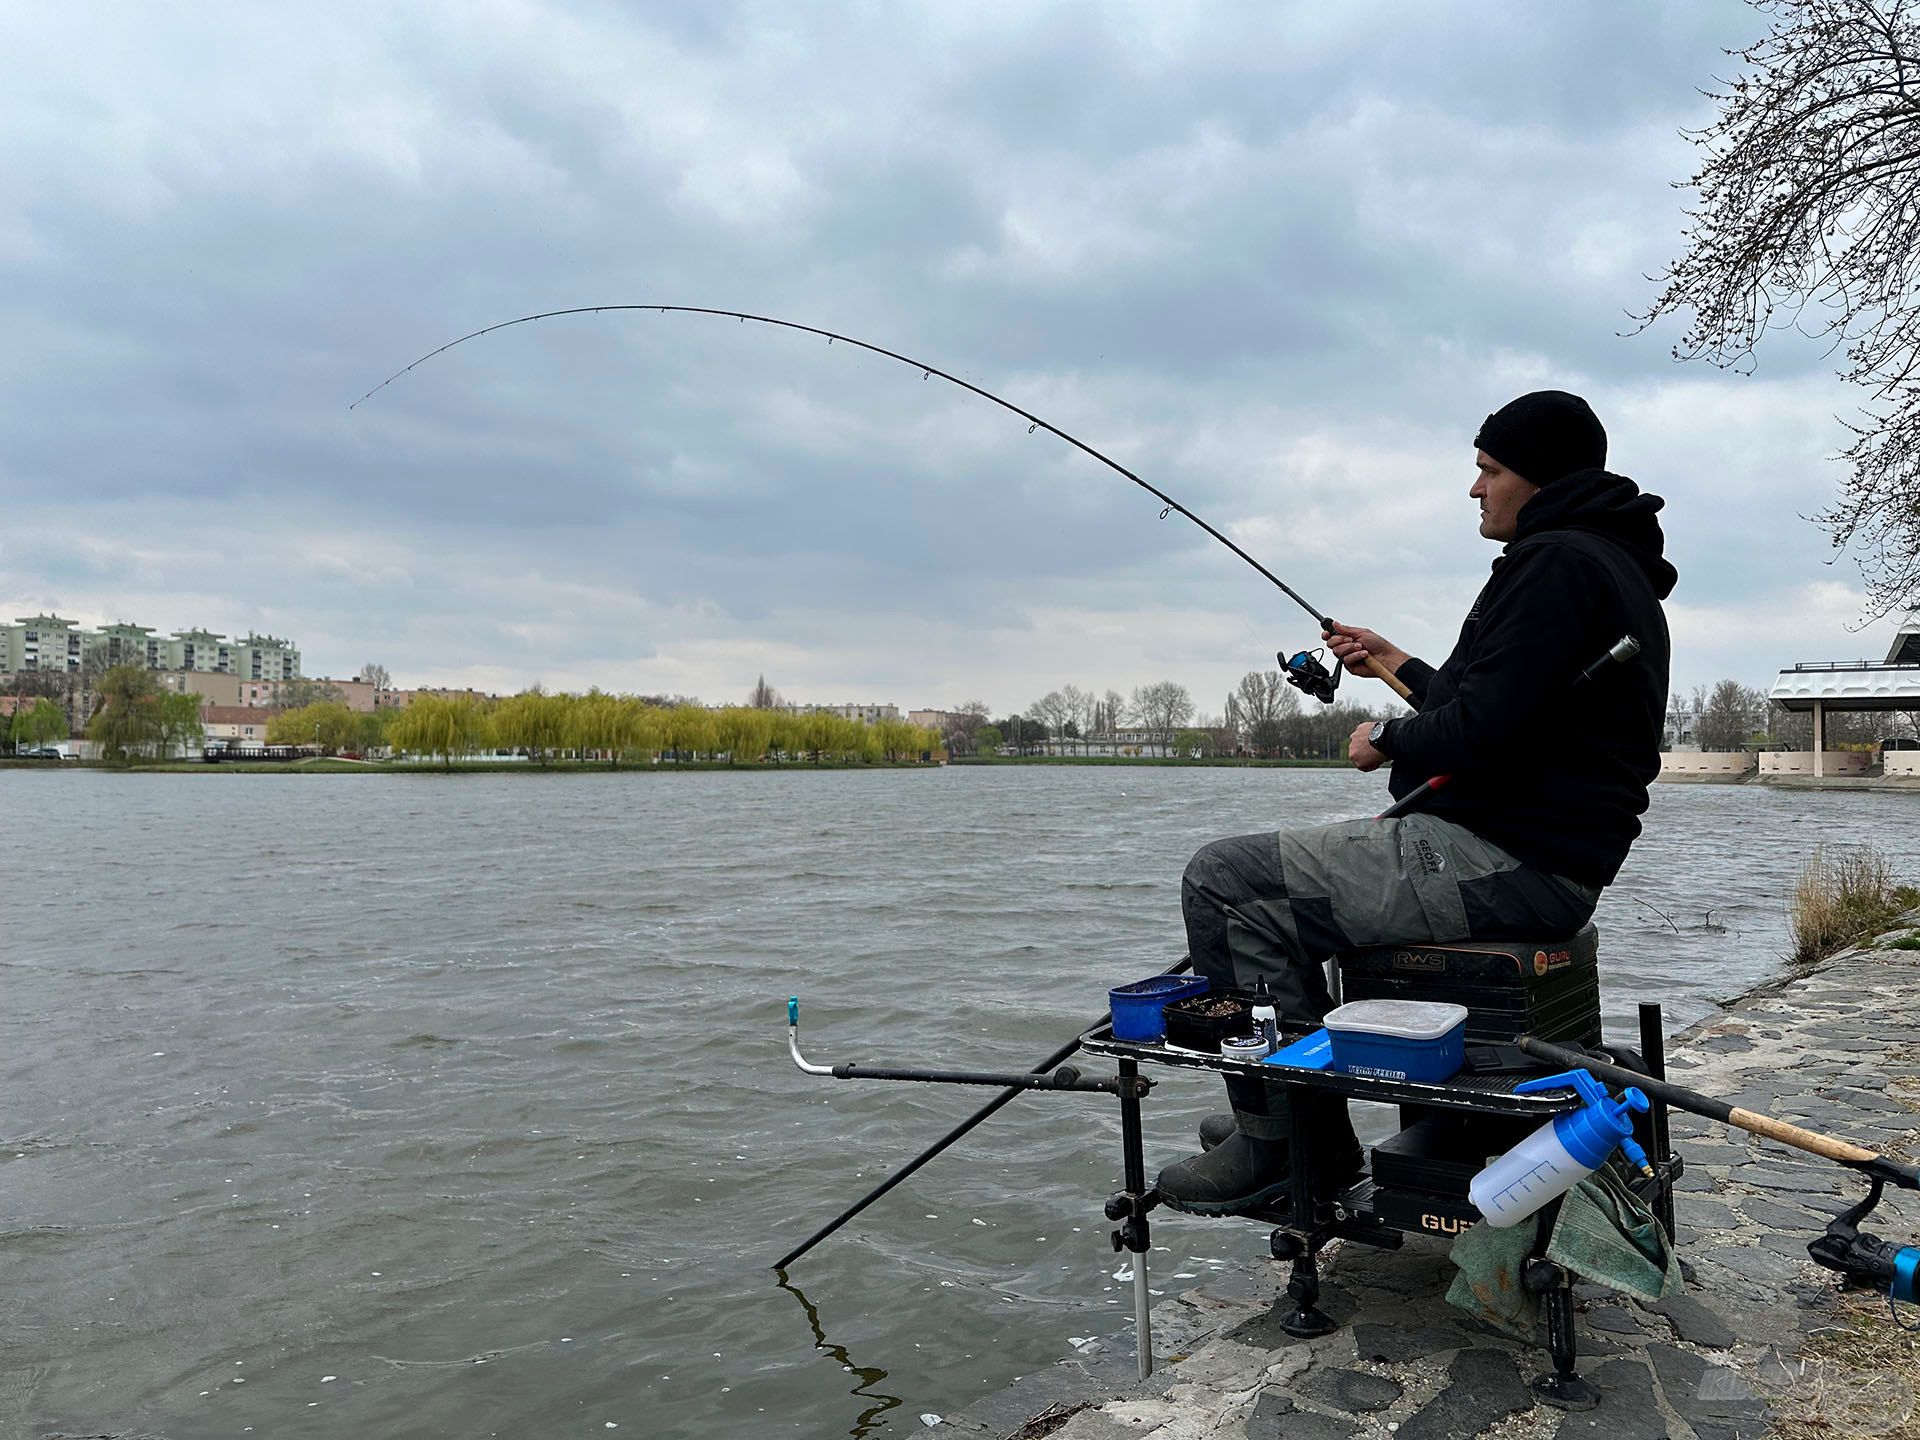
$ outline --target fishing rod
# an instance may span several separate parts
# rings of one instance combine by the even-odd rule
[[[873,353],[921,371],[924,379],[934,375],[1029,421],[1029,433],[1041,428],[1125,477],[1163,503],[1161,518],[1176,511],[1231,551],[1315,618],[1324,632],[1332,630],[1336,622],[1232,540],[1173,497],[1091,445],[1020,406],[939,367],[882,346],[825,329],[775,317],[714,307],[650,304],[617,304],[566,308],[531,314],[489,325],[454,339],[423,355],[382,381],[349,405],[350,411],[416,368],[462,344],[507,328],[551,318],[625,312],[675,313],[728,318],[810,334]],[[1407,700],[1410,691],[1377,660],[1369,655],[1367,668]]]
[[[1870,1183],[1868,1196],[1839,1213],[1807,1247],[1811,1259],[1840,1274],[1847,1283],[1883,1291],[1890,1302],[1920,1303],[1920,1245],[1903,1245],[1859,1230],[1859,1224],[1878,1205],[1887,1186],[1920,1191],[1920,1169],[1851,1142],[1734,1105],[1671,1082],[1638,1073],[1594,1057],[1583,1050],[1563,1047],[1527,1034],[1515,1041],[1521,1052],[1555,1065],[1583,1068],[1597,1076],[1633,1086],[1671,1106],[1835,1162],[1864,1175]],[[1895,1309],[1894,1319],[1904,1330],[1920,1328],[1906,1323]]]

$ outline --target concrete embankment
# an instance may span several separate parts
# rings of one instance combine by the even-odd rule
[[[1674,1142],[1688,1164],[1677,1195],[1680,1250],[1689,1276],[1684,1292],[1650,1307],[1592,1285],[1578,1288],[1581,1370],[1604,1395],[1597,1410],[1569,1414],[1534,1403],[1526,1381],[1550,1366],[1544,1345],[1523,1346],[1469,1319],[1442,1299],[1453,1273],[1444,1242],[1413,1239],[1398,1253],[1340,1244],[1325,1252],[1323,1306],[1340,1327],[1319,1340],[1291,1339],[1278,1326],[1286,1267],[1266,1259],[1265,1228],[1244,1227],[1245,1268],[1155,1307],[1156,1376],[1138,1384],[1130,1333],[1084,1344],[1080,1353],[950,1417],[931,1434],[1096,1440],[1153,1435],[1159,1440],[1524,1440],[1589,1436],[1615,1440],[1734,1440],[1734,1436],[1920,1436],[1920,1337],[1897,1329],[1884,1296],[1839,1292],[1835,1276],[1811,1263],[1804,1248],[1838,1209],[1866,1193],[1852,1174],[1811,1156],[1675,1111]],[[1668,1072],[1679,1084],[1912,1161],[1920,1144],[1920,952],[1891,945],[1920,935],[1920,910],[1884,937],[1737,1000],[1671,1042]],[[1890,1194],[1864,1227],[1889,1240],[1920,1237],[1920,1194]],[[1210,1223],[1157,1215],[1156,1224]]]

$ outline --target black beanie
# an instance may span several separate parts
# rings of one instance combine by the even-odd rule
[[[1605,430],[1585,399],[1563,391],[1547,390],[1522,395],[1487,417],[1474,440],[1475,447],[1531,483],[1542,487],[1580,469],[1605,467],[1607,446]]]

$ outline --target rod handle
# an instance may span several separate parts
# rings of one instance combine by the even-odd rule
[[[1366,661],[1366,667],[1371,673],[1384,682],[1403,700],[1412,703],[1411,689],[1405,684],[1376,657],[1369,655]]]
[[[1734,1106],[1727,1117],[1730,1123],[1751,1133],[1842,1163],[1857,1165],[1879,1159],[1878,1153],[1838,1138],[1807,1130],[1787,1122]]]

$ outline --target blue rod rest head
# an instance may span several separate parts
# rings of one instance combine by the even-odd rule
[[[790,996],[787,1003],[789,1027],[797,1027],[799,1002],[797,996]]]

